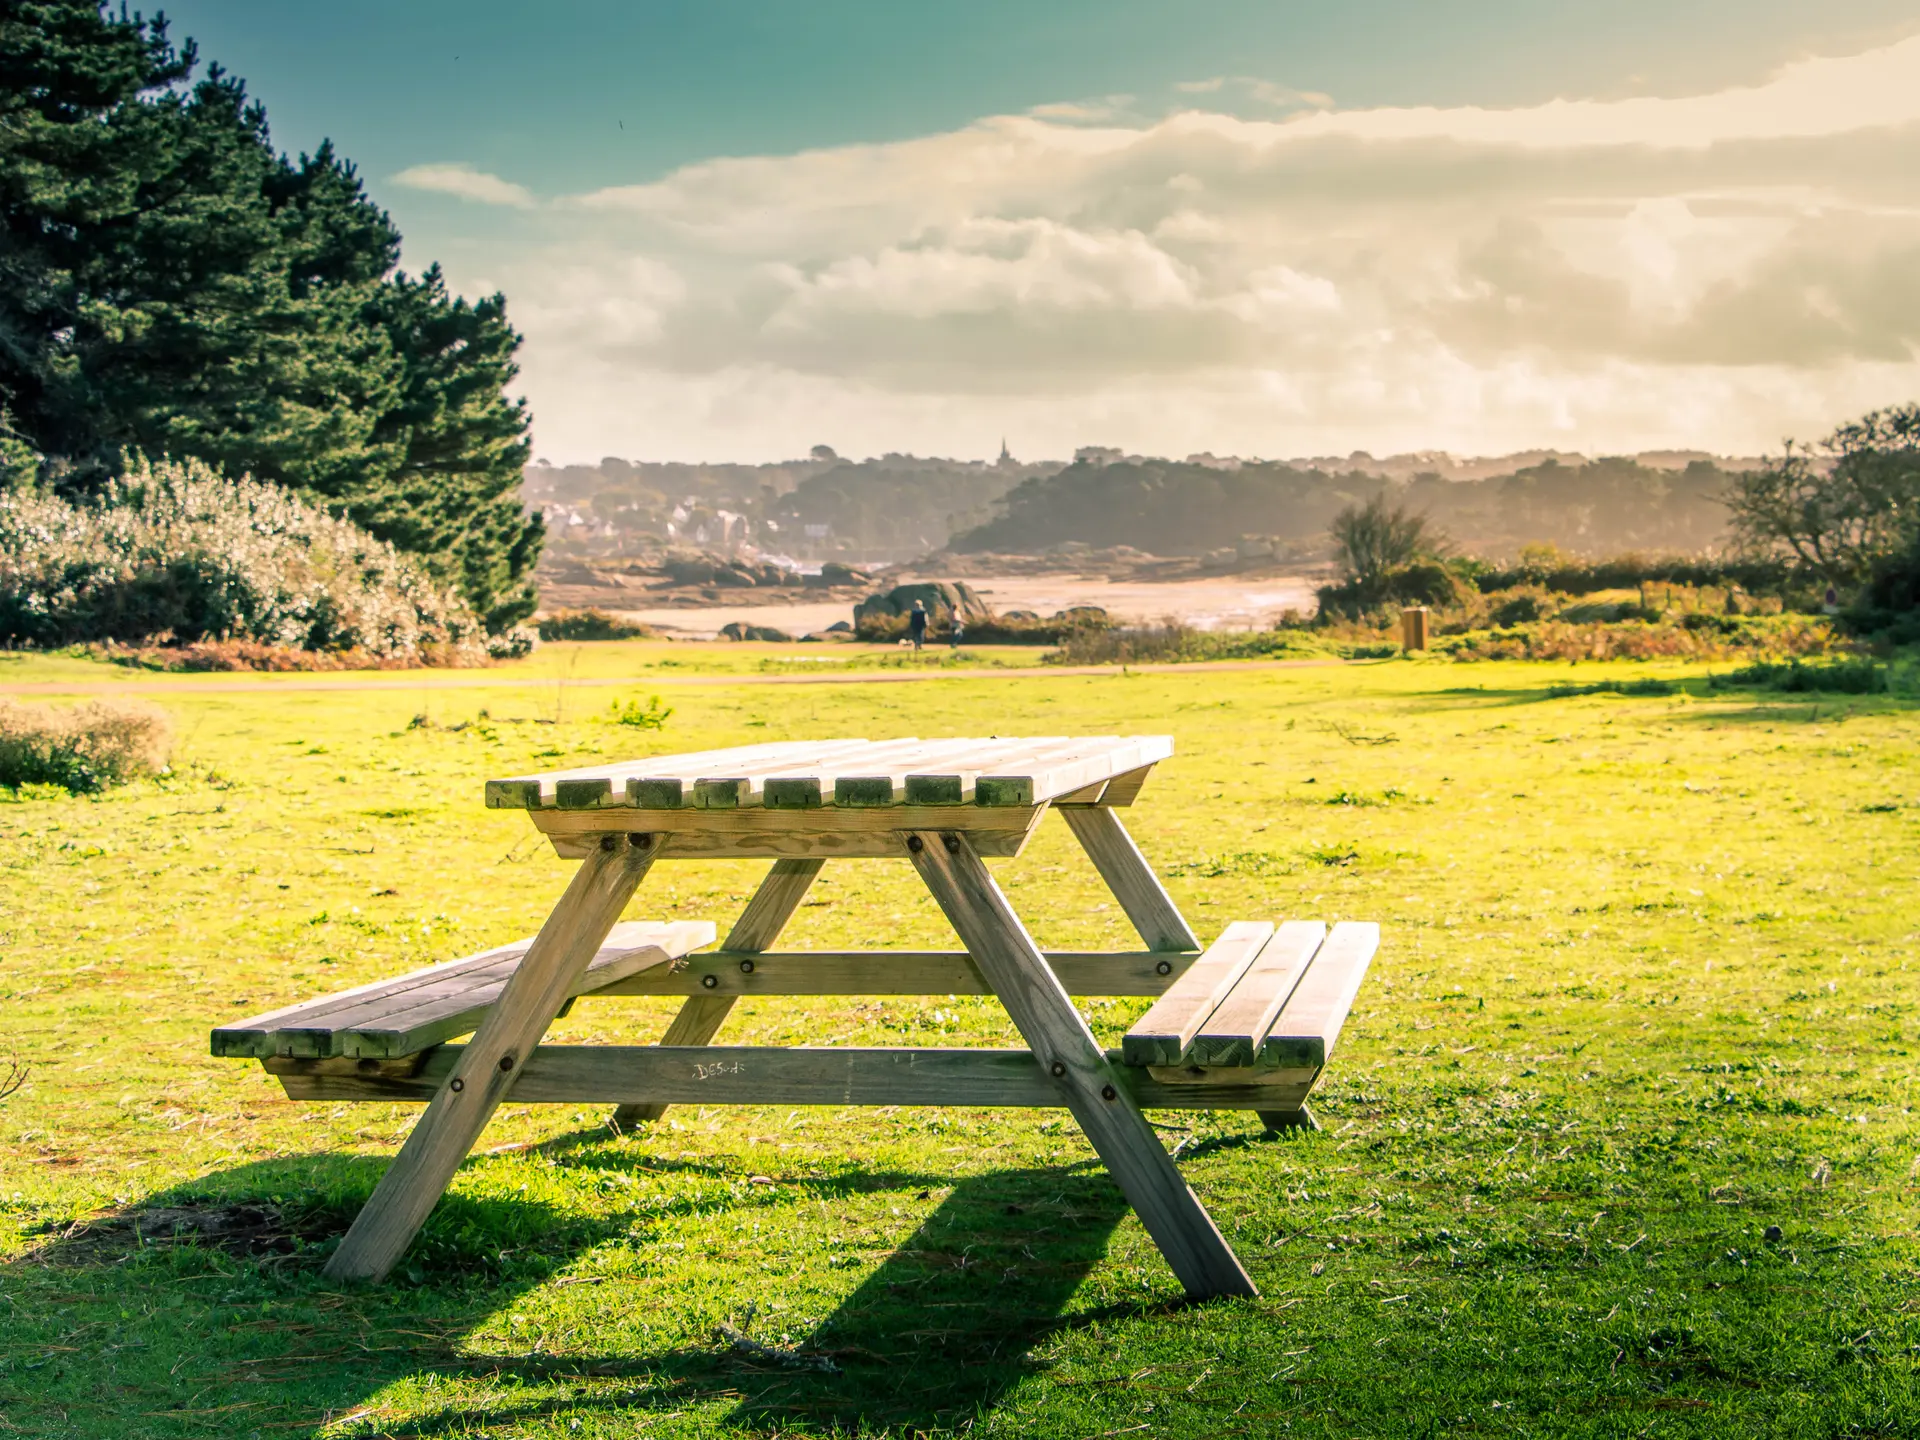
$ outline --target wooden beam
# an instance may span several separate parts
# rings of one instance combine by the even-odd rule
[[[672,858],[906,858],[897,826],[925,825],[964,830],[975,838],[978,853],[1004,857],[1018,855],[1047,807],[901,806],[868,808],[772,809],[756,805],[737,809],[673,809],[533,810],[530,816],[563,857],[584,858],[602,833],[634,831],[670,835]]]
[[[513,1093],[514,1103],[892,1106],[1063,1107],[1061,1088],[1026,1049],[542,1045],[527,1059]],[[407,1062],[269,1057],[261,1062],[295,1101],[419,1102],[429,1100],[458,1065],[465,1046],[445,1045]],[[1290,1111],[1305,1098],[1291,1086],[1167,1084],[1142,1071],[1115,1064],[1114,1077],[1141,1109]]]
[[[751,956],[767,949],[775,942],[824,866],[820,859],[782,859],[775,862],[728,933],[725,947],[734,957]],[[717,986],[704,988],[684,1003],[661,1041],[669,1047],[705,1047],[717,1033],[736,1001],[732,995],[722,994]],[[611,1118],[618,1128],[663,1117],[667,1103],[623,1103]],[[740,959],[734,959],[734,973],[739,973]]]
[[[498,1105],[519,1077],[519,1070],[553,1021],[663,846],[655,836],[609,836],[580,867],[470,1044],[463,1047],[456,1063],[325,1268],[335,1280],[384,1278],[417,1232]]]
[[[1131,838],[1117,814],[1107,807],[1069,807],[1060,812],[1149,949],[1179,951],[1199,949],[1201,945]]]
[[[903,837],[915,867],[1032,1050],[1058,1086],[1059,1093],[1190,1296],[1257,1295],[1256,1287],[1153,1133],[1121,1071],[1102,1050],[963,832],[923,831]]]
[[[581,999],[633,996],[922,995],[989,995],[994,993],[965,951],[877,951],[763,952],[716,951],[691,957],[676,968],[656,967],[584,994]],[[1134,951],[1130,952],[1045,952],[1045,959],[1070,995],[1103,996],[1158,996],[1196,960],[1192,953]]]

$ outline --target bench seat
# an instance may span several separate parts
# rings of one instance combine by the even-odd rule
[[[1380,940],[1374,923],[1288,921],[1281,924],[1235,922],[1171,985],[1122,1039],[1121,1058],[1167,1084],[1246,1085],[1263,1089],[1262,1113],[1278,1115],[1304,1110],[1304,1100],[1325,1066]]]
[[[269,1057],[393,1059],[412,1055],[475,1030],[533,943],[529,938],[453,961],[262,1014],[211,1032],[214,1056],[264,1059]],[[715,941],[716,929],[711,922],[625,922],[615,925],[571,992],[573,997],[594,992],[652,968],[670,964]]]

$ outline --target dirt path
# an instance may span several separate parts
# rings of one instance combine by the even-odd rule
[[[1355,663],[1331,658],[1272,661],[1224,661],[1123,666],[1061,666],[927,670],[845,671],[829,673],[675,676],[647,674],[620,677],[506,676],[486,671],[454,673],[415,670],[382,673],[381,677],[337,678],[322,674],[259,674],[245,680],[209,675],[180,675],[165,681],[0,683],[0,695],[142,695],[300,693],[444,690],[566,685],[570,688],[762,685],[884,684],[967,679],[1007,679],[1159,673],[1247,672],[1335,666]]]

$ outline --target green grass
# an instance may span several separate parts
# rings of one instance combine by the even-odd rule
[[[1900,1436],[1920,1430],[1915,887],[1920,874],[1920,728],[1907,694],[1799,695],[1706,687],[1700,666],[1609,666],[1611,676],[1678,681],[1675,694],[1565,693],[1594,667],[1423,661],[1282,670],[660,687],[662,657],[754,675],[757,647],[561,646],[449,690],[419,674],[370,676],[365,689],[300,688],[317,677],[137,676],[172,713],[181,738],[173,776],[92,797],[0,792],[0,1039],[32,1072],[0,1109],[0,1436],[1040,1436]],[[1317,1100],[1324,1131],[1269,1140],[1244,1115],[1157,1115],[1184,1171],[1262,1287],[1262,1299],[1191,1307],[1062,1112],[684,1108],[623,1137],[587,1108],[506,1106],[389,1286],[335,1288],[317,1268],[417,1112],[407,1107],[290,1104],[254,1065],[207,1057],[211,1024],[532,932],[569,873],[516,814],[480,808],[482,779],[649,747],[698,748],[790,736],[1173,732],[1179,743],[1128,821],[1198,930],[1280,914],[1380,920],[1384,946]],[[724,1034],[765,1043],[1014,1043],[1003,1013],[982,999],[748,1001]],[[799,946],[953,943],[905,866],[831,865],[788,938]],[[1044,944],[1125,947],[1125,923],[1054,819],[1021,857],[994,867]],[[762,868],[733,862],[661,866],[632,913],[726,920]],[[665,1002],[583,1001],[556,1038],[644,1041],[665,1026]],[[0,661],[0,683],[111,684],[106,668],[57,657]],[[833,1373],[729,1352],[720,1325],[833,1359]],[[663,733],[607,723],[608,703],[663,693],[674,711]],[[1145,1002],[1093,1000],[1086,1013],[1110,1044]]]

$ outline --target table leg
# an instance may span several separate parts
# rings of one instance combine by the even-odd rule
[[[1004,1004],[1036,1057],[1054,1075],[1066,1103],[1190,1296],[1257,1295],[1256,1287],[1157,1139],[1089,1029],[964,834],[913,831],[905,837],[911,859],[981,971]]]
[[[1173,951],[1199,950],[1201,945],[1111,807],[1102,806],[1066,806],[1060,812],[1149,949]]]
[[[573,985],[595,955],[662,847],[657,836],[607,835],[579,869],[446,1081],[430,1103],[326,1267],[332,1279],[382,1279],[404,1252],[519,1073],[517,1067],[528,1057],[566,1001]]]
[[[760,953],[771,947],[807,892],[825,862],[818,859],[777,859],[720,947],[728,952]],[[703,1046],[710,1043],[736,1002],[733,996],[697,996],[686,999],[660,1043],[666,1046]],[[611,1116],[616,1127],[623,1128],[665,1115],[667,1104],[621,1104]]]

